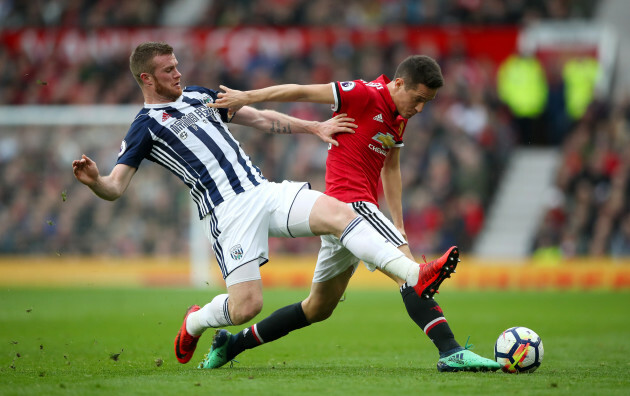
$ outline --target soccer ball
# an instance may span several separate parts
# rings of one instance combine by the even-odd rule
[[[511,373],[530,373],[535,371],[540,365],[543,359],[544,352],[542,340],[535,332],[528,328],[524,327],[513,327],[504,331],[498,338],[495,344],[495,360],[501,365],[504,372]]]

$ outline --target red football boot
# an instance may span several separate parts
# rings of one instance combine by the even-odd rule
[[[197,345],[200,336],[193,336],[188,333],[186,329],[186,321],[190,313],[198,311],[201,307],[197,305],[193,305],[187,310],[181,327],[174,342],[175,354],[178,361],[183,364],[189,362],[193,355]]]
[[[429,262],[420,264],[420,270],[418,282],[414,287],[414,289],[419,296],[424,299],[433,298],[434,294],[438,293],[438,289],[441,284],[446,278],[450,278],[451,274],[455,272],[455,268],[460,260],[458,248],[456,246],[452,246],[445,254],[438,259]]]

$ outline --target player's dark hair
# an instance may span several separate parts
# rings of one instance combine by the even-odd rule
[[[406,89],[414,89],[418,84],[422,84],[431,89],[436,89],[440,88],[444,85],[444,81],[440,67],[434,59],[425,55],[413,55],[408,57],[400,63],[396,71],[394,78],[401,78],[405,83]]]
[[[162,55],[169,55],[173,53],[173,47],[166,43],[162,42],[146,42],[137,46],[130,56],[130,69],[134,77],[140,86],[144,85],[140,76],[143,73],[148,73],[153,74],[155,70],[155,65],[153,61],[154,57]]]

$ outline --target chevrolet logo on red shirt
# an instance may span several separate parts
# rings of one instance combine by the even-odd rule
[[[373,135],[372,139],[380,143],[381,143],[382,147],[388,149],[392,147],[394,147],[395,143],[394,137],[390,134],[384,134],[380,132],[378,132],[374,137]]]

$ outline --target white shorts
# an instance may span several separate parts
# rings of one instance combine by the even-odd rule
[[[294,237],[313,236],[309,224],[310,213],[315,202],[323,193],[311,190],[309,183],[285,181],[281,183],[265,182],[252,189],[237,195],[222,203],[202,220],[206,234],[211,242],[218,263],[227,286],[251,280],[260,279],[259,267],[268,261],[268,237]]]
[[[351,266],[356,269],[360,260],[341,244],[338,238],[332,235],[325,235],[320,237],[322,242],[318,257],[313,279],[313,283],[323,282],[331,279],[344,272]],[[348,204],[357,214],[361,216],[378,232],[388,240],[396,247],[407,244],[401,233],[396,228],[393,224],[373,203],[365,202],[356,202]],[[370,271],[374,271],[377,267],[371,264],[364,263]]]

